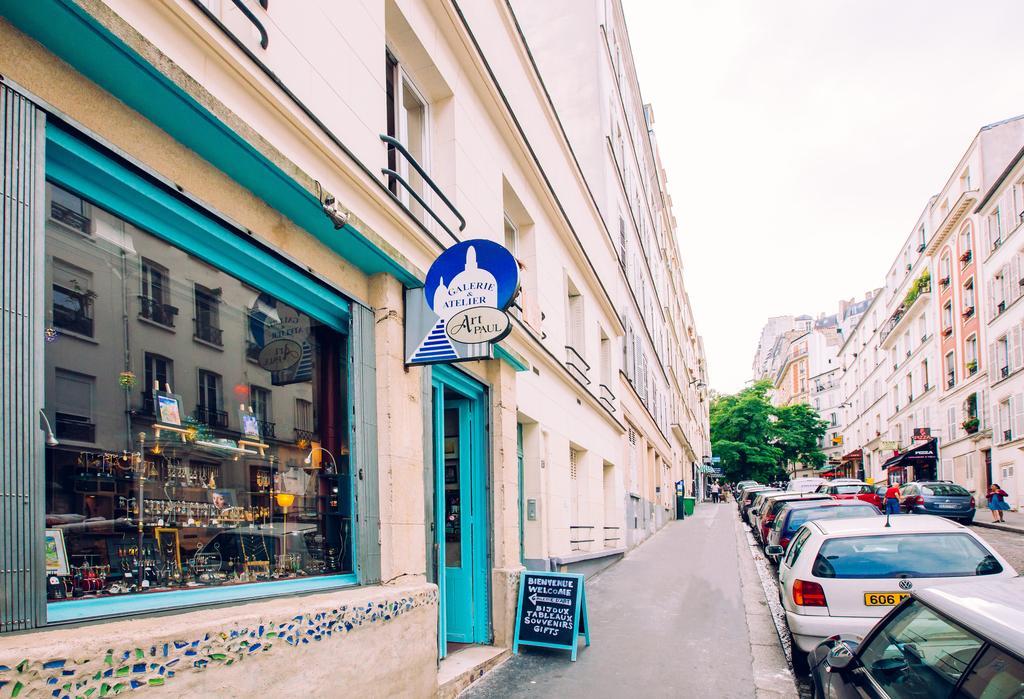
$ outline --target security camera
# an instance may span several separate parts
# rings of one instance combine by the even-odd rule
[[[340,210],[333,195],[328,194],[324,199],[322,204],[322,208],[324,212],[331,221],[336,230],[340,230],[348,223],[349,217],[348,213]]]

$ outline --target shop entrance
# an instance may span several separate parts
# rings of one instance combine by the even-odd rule
[[[439,586],[439,655],[446,657],[449,643],[490,643],[490,633],[487,585],[489,564],[486,495],[486,395],[483,386],[456,370],[441,365],[433,367],[433,422],[435,442],[435,577]]]

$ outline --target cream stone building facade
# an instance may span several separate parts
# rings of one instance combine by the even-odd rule
[[[589,572],[615,560],[674,516],[678,484],[692,494],[709,451],[706,362],[684,285],[683,263],[649,107],[640,98],[619,2],[580,8],[574,29],[585,36],[598,132],[563,97],[572,86],[545,61],[547,38],[530,31],[542,8],[493,3],[362,2],[342,7],[250,1],[4,0],[0,2],[0,117],[4,122],[5,280],[12,280],[3,343],[12,349],[0,386],[7,407],[0,457],[0,491],[24,493],[3,522],[20,546],[5,551],[0,627],[0,678],[35,691],[58,679],[84,693],[109,668],[123,689],[171,685],[178,694],[269,691],[328,696],[334,686],[361,696],[452,696],[476,670],[508,653],[519,573],[526,567]],[[513,329],[487,359],[431,368],[407,363],[405,328],[430,264],[445,248],[474,237],[500,242],[518,258],[522,288],[511,310]],[[444,662],[451,642],[476,646],[469,671]]]

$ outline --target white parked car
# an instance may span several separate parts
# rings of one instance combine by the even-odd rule
[[[836,634],[864,635],[875,623],[913,590],[980,576],[996,578],[1017,575],[1011,565],[968,528],[939,517],[928,515],[896,515],[889,518],[877,516],[861,518],[816,520],[805,523],[791,541],[779,566],[780,594],[794,642],[802,653],[794,652],[794,664],[804,669],[807,654],[823,640]]]
[[[786,487],[786,491],[805,492],[813,492],[822,484],[826,484],[830,481],[826,479],[818,477],[806,477],[802,478],[796,478],[789,481]]]

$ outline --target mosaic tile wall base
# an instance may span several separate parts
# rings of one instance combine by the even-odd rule
[[[340,637],[374,624],[386,624],[416,608],[437,605],[437,593],[435,589],[382,602],[370,602],[356,606],[344,606],[309,614],[301,614],[286,619],[268,620],[242,627],[204,634],[201,638],[172,638],[141,648],[109,648],[102,657],[26,658],[7,664],[0,663],[0,697],[53,697],[57,699],[97,699],[149,688],[174,684],[175,678],[185,673],[199,673],[243,662],[256,655],[279,654],[281,661],[287,662],[286,653],[295,648]]]

